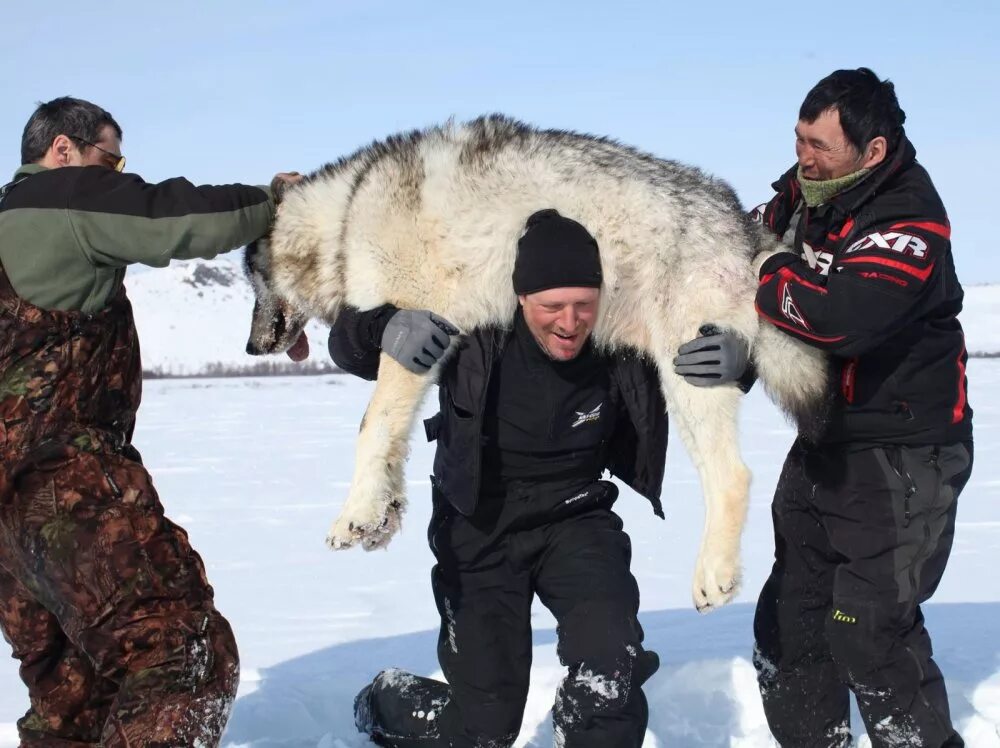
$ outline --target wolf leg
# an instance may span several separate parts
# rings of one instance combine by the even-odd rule
[[[827,424],[833,393],[831,386],[827,356],[818,349],[813,348],[787,335],[766,322],[761,321],[754,352],[754,360],[759,377],[768,395],[784,412],[798,429],[801,435],[813,442],[820,437]]]
[[[693,600],[698,611],[706,611],[729,602],[738,592],[741,574],[740,541],[747,510],[750,474],[740,455],[737,422],[740,393],[735,386],[701,388],[688,385],[669,368],[661,365],[661,372],[670,416],[678,427],[688,452],[700,476],[706,507],[705,524],[693,582]]]
[[[338,518],[334,523],[327,537],[327,544],[334,549],[343,549],[359,543],[367,550],[384,547],[400,527],[402,514],[406,503],[404,468],[408,452],[408,440],[413,420],[425,393],[434,380],[432,374],[420,375],[408,371],[387,355],[382,354],[376,386],[363,419],[358,439],[354,472],[348,497]]]

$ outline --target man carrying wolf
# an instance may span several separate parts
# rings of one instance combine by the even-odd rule
[[[926,171],[918,164],[892,84],[865,68],[835,71],[809,91],[801,107],[796,132],[797,163],[773,185],[777,195],[755,211],[756,219],[792,248],[763,262],[756,301],[760,317],[792,336],[831,355],[832,413],[818,444],[798,438],[787,457],[774,497],[775,564],[759,598],[755,622],[755,662],[769,727],[782,746],[831,748],[851,745],[848,690],[853,691],[874,747],[963,746],[951,722],[944,679],[934,660],[920,605],[931,597],[941,579],[952,546],[957,500],[972,467],[972,412],[966,398],[964,334],[957,318],[964,297],[953,266],[948,216]]]
[[[166,519],[155,489],[131,441],[141,390],[140,348],[122,278],[132,262],[162,267],[174,258],[209,258],[257,239],[268,230],[275,210],[269,190],[250,186],[196,187],[180,178],[153,185],[122,171],[121,129],[109,113],[89,102],[65,97],[40,105],[23,130],[21,165],[0,196],[0,628],[21,663],[20,674],[28,688],[31,708],[17,724],[22,746],[217,746],[237,689],[238,653],[228,622],[216,611],[203,564],[181,529]]]
[[[553,717],[558,741],[568,748],[639,748],[649,714],[641,686],[658,668],[657,655],[642,648],[638,588],[630,570],[630,542],[612,508],[618,492],[615,484],[600,479],[606,468],[650,500],[659,517],[668,423],[658,373],[650,363],[632,355],[606,356],[594,349],[590,338],[601,301],[601,264],[597,243],[584,227],[550,209],[533,214],[518,245],[512,287],[520,302],[510,329],[477,329],[460,341],[455,356],[444,365],[439,382],[440,412],[425,424],[429,439],[438,441],[432,479],[434,509],[428,536],[437,561],[432,573],[432,587],[441,617],[438,656],[449,685],[393,670],[382,672],[357,697],[355,709],[358,728],[385,746],[511,746],[519,731],[528,690],[531,659],[530,607],[536,593],[558,620],[558,654],[569,671],[558,690]],[[456,330],[434,314],[385,306],[363,313],[344,309],[331,331],[330,353],[344,370],[372,380],[377,375],[380,350],[415,372],[426,372],[443,353]]]

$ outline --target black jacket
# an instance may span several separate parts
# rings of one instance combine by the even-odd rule
[[[471,515],[476,508],[481,489],[482,428],[490,374],[499,361],[511,333],[507,330],[489,328],[475,331],[461,339],[457,353],[445,365],[439,381],[440,412],[424,423],[428,439],[437,441],[432,480],[435,487],[463,514]],[[652,364],[636,355],[623,355],[610,360],[610,373],[624,410],[608,446],[608,470],[650,501],[657,516],[663,517],[660,495],[664,474],[668,427],[665,403],[661,392],[658,372]],[[367,312],[344,308],[330,332],[330,353],[335,363],[346,372],[371,380],[377,378],[381,333],[395,309],[389,305]]]
[[[836,384],[833,412],[823,441],[929,444],[969,440],[972,434],[972,412],[967,401],[966,354],[962,329],[957,317],[964,297],[954,269],[947,214],[926,170],[916,162],[914,147],[904,138],[895,151],[865,179],[817,208],[805,207],[793,167],[773,185],[778,194],[754,212],[756,219],[792,246],[794,253],[782,253],[767,260],[761,268],[756,302],[759,315],[785,332],[831,355]]]

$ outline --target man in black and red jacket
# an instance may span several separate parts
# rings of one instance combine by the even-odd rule
[[[849,746],[849,689],[854,691],[873,746],[963,746],[951,723],[943,676],[934,661],[920,606],[936,590],[952,546],[957,498],[971,473],[972,415],[966,396],[966,350],[958,315],[964,299],[951,256],[950,227],[943,204],[903,130],[904,118],[891,83],[864,69],[836,71],[811,89],[800,110],[796,133],[797,164],[773,185],[778,194],[753,214],[791,249],[762,261],[756,303],[760,316],[789,335],[830,354],[833,410],[817,443],[796,440],[782,471],[773,504],[776,550],[774,566],[760,596],[755,621],[755,664],[768,723],[781,746]]]

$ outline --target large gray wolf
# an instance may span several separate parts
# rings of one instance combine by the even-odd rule
[[[741,394],[735,386],[693,387],[674,374],[671,363],[679,345],[697,336],[703,324],[734,330],[749,341],[760,378],[773,398],[791,416],[806,421],[821,405],[827,377],[824,357],[759,321],[754,308],[757,266],[780,247],[746,216],[732,188],[694,168],[658,158],[610,140],[563,131],[539,130],[500,115],[388,137],[322,168],[285,190],[270,237],[247,250],[247,269],[258,298],[248,350],[279,353],[291,347],[309,317],[332,323],[345,303],[365,310],[387,302],[403,307],[433,310],[463,330],[512,324],[516,301],[511,278],[517,242],[531,213],[548,207],[585,225],[599,243],[605,285],[593,339],[609,354],[627,348],[640,350],[657,364],[670,416],[699,472],[706,503],[706,518],[693,584],[694,603],[701,610],[724,604],[736,594],[740,578],[739,542],[746,512],[750,475],[738,452],[737,411]],[[345,504],[327,539],[332,548],[384,546],[399,527],[405,503],[403,469],[415,413],[437,374],[413,375],[383,353],[377,383],[359,432],[353,481]]]

